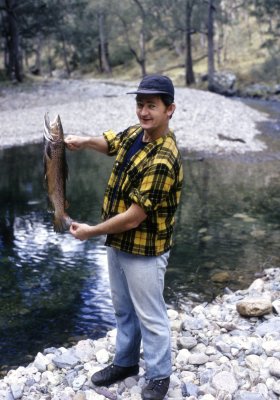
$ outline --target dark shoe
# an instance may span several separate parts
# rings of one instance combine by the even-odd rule
[[[170,378],[168,376],[168,378],[157,380],[150,380],[150,381],[147,386],[143,389],[142,394],[142,399],[145,400],[163,400],[168,391],[169,386],[170,382]]]
[[[92,375],[91,379],[93,383],[97,386],[108,386],[116,382],[117,381],[122,380],[126,378],[131,376],[136,375],[139,373],[139,366],[137,365],[129,367],[123,367],[112,364],[101,370]]]

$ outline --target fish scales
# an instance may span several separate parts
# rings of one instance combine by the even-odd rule
[[[66,192],[66,182],[68,175],[68,169],[66,159],[64,137],[60,116],[58,114],[52,123],[50,122],[48,114],[46,114],[44,124],[44,140],[45,144],[44,151],[44,161],[45,177],[47,188],[49,203],[54,214],[53,223],[55,232],[62,232],[69,229],[72,221],[71,219],[65,211],[67,207]]]

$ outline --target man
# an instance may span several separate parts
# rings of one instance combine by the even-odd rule
[[[148,75],[143,78],[137,90],[129,93],[136,94],[136,113],[140,123],[118,134],[112,131],[105,132],[102,137],[90,137],[68,136],[65,140],[68,149],[73,150],[90,148],[108,155],[116,155],[116,159],[105,194],[102,213],[103,222],[93,226],[82,223],[73,222],[69,230],[76,239],[85,240],[95,236],[107,235],[106,241],[111,294],[117,322],[116,353],[112,364],[92,376],[92,382],[96,385],[109,385],[139,372],[140,344],[142,339],[148,385],[142,390],[142,399],[147,400],[160,400],[164,398],[168,390],[170,379],[171,365],[170,330],[163,294],[165,272],[171,246],[175,212],[179,202],[181,192],[183,175],[180,155],[176,143],[174,134],[169,130],[169,121],[175,111],[173,82],[167,77],[159,75]]]

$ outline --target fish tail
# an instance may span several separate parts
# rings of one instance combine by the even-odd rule
[[[70,227],[73,220],[66,214],[60,215],[56,215],[55,213],[53,222],[54,226],[54,231],[60,233],[69,230]]]

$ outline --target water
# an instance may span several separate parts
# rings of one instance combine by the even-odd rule
[[[46,194],[43,183],[42,145],[29,145],[0,151],[0,371],[29,362],[38,351],[50,346],[69,346],[84,337],[98,338],[114,326],[114,317],[110,299],[104,242],[103,237],[83,242],[77,241],[68,234],[57,234],[53,232],[51,217],[46,211]],[[174,245],[166,278],[166,301],[176,305],[189,299],[208,300],[221,293],[226,285],[233,290],[246,287],[263,268],[280,265],[279,247],[280,223],[280,133],[279,120],[272,120],[262,126],[263,138],[269,146],[267,152],[232,157],[207,157],[195,154],[184,154],[185,183],[181,205],[178,211]],[[74,219],[91,223],[100,222],[100,212],[105,185],[109,176],[113,160],[89,151],[68,154],[70,177],[67,188],[70,205],[69,212]],[[275,103],[249,102],[252,106],[270,110],[272,118],[278,118],[280,106]],[[220,272],[227,273],[227,280],[220,283],[212,276]]]

